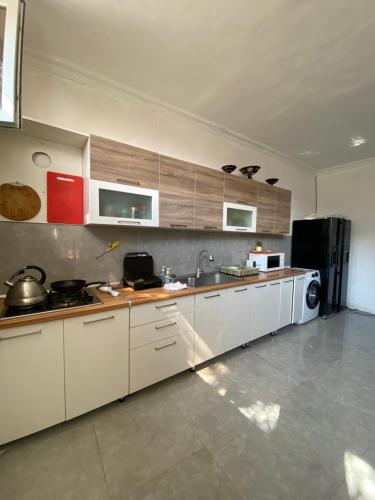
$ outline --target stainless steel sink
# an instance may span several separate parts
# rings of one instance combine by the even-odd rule
[[[234,282],[240,280],[240,278],[220,273],[206,273],[200,275],[199,279],[194,275],[190,275],[179,277],[178,280],[182,283],[186,283],[189,287],[196,288],[201,286],[205,286],[226,283]]]

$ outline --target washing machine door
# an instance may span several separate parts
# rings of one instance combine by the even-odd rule
[[[306,303],[309,309],[314,309],[318,306],[320,299],[320,294],[321,286],[319,282],[315,280],[314,280],[309,283],[309,284],[306,291]]]

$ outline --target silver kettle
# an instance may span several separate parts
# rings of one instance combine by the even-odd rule
[[[28,265],[19,270],[8,280],[4,284],[9,287],[4,303],[6,306],[19,307],[27,307],[44,302],[47,298],[47,292],[43,285],[46,279],[46,273],[40,267],[32,265]],[[39,280],[31,276],[27,275],[14,282],[16,277],[25,273],[29,269],[34,269],[40,272],[41,276]]]

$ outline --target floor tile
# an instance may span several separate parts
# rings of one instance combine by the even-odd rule
[[[129,494],[129,500],[175,500],[189,500],[193,499],[212,500],[240,500],[241,498],[233,486],[216,464],[209,453],[205,450],[201,450],[154,479],[146,483]]]
[[[93,426],[90,418],[85,417],[55,427],[19,441],[6,451],[0,458],[0,498],[6,500],[110,500],[100,460]]]
[[[203,446],[185,421],[175,404],[156,389],[151,389],[136,394],[122,404],[112,407],[107,412],[105,408],[93,415],[100,453],[110,492],[116,498],[126,498],[128,492],[163,472],[191,455]]]

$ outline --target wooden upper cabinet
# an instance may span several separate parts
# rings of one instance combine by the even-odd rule
[[[194,228],[194,209],[195,187],[195,170],[196,166],[190,163],[165,156],[160,156],[160,176],[159,199],[159,216],[160,226],[164,227],[181,228]]]
[[[196,184],[195,207],[195,226],[197,229],[218,230],[222,230],[223,224],[223,211],[224,173],[220,171],[200,166],[196,166]]]
[[[275,225],[274,232],[280,234],[290,234],[291,203],[291,191],[284,189],[275,187]]]
[[[257,184],[255,181],[244,178],[239,177],[232,174],[224,174],[224,201],[232,203],[243,204],[252,206],[256,206],[257,202]]]
[[[265,183],[257,182],[257,216],[256,233],[274,233],[275,227],[275,188]]]
[[[90,177],[93,179],[142,187],[156,190],[159,189],[159,156],[157,153],[114,141],[96,136],[91,136],[90,141]]]

